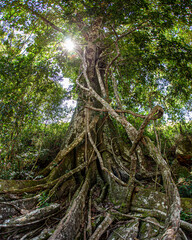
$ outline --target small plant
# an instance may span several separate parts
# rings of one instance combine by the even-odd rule
[[[178,186],[179,194],[180,192],[181,197],[187,197],[191,198],[192,196],[192,175],[190,175],[190,176],[186,178],[182,178],[182,180],[179,184]]]
[[[192,213],[187,213],[183,211],[182,210],[180,214],[181,220],[182,220],[192,223]]]
[[[45,207],[50,205],[51,204],[47,202],[49,197],[45,191],[41,193],[39,197],[39,201],[38,205],[40,208]]]

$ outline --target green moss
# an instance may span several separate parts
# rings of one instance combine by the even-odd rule
[[[139,236],[139,239],[143,240],[145,239],[147,240],[157,236],[159,233],[159,227],[153,224],[146,222],[142,222],[141,224]],[[149,220],[158,224],[159,224],[157,220],[155,218],[147,217],[146,220]]]
[[[192,213],[192,199],[190,198],[181,198],[181,206],[183,210],[183,211],[187,212]]]
[[[156,209],[162,211],[166,211],[166,198],[165,194],[164,194],[160,192],[155,191],[152,189],[146,189],[140,188],[140,191],[136,193],[133,197],[132,206],[135,207],[139,207],[149,209]]]
[[[172,164],[171,167],[173,174],[176,178],[181,177],[185,177],[185,178],[189,176],[190,175],[190,171],[184,166],[181,166],[177,160],[178,159],[175,159]]]

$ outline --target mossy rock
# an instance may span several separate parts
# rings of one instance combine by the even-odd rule
[[[127,187],[120,186],[120,185],[113,181],[112,181],[110,185],[109,192],[109,197],[112,202],[117,206],[117,205],[121,206],[122,205],[126,202],[127,196]],[[115,203],[114,200],[114,198],[115,199]],[[115,198],[114,197],[115,195]]]
[[[180,135],[179,136],[177,141],[176,154],[185,155],[191,155],[192,157],[192,146],[191,137],[190,135],[186,136],[188,135],[184,136]]]
[[[133,196],[132,205],[134,207],[136,207],[148,209],[153,209],[163,211],[165,212],[167,208],[166,195],[163,193],[156,191],[152,190],[154,189],[149,189],[139,188],[139,191]]]
[[[173,174],[176,178],[180,177],[184,177],[185,178],[189,176],[190,176],[190,171],[187,167],[183,166],[181,166],[177,160],[176,158],[172,163],[171,168]]]

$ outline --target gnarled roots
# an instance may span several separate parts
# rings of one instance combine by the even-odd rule
[[[0,239],[48,239],[52,240],[67,239],[89,239],[93,240],[104,239],[176,239],[180,235],[181,239],[187,239],[185,232],[192,232],[192,225],[180,220],[180,198],[168,165],[150,139],[143,139],[144,145],[140,142],[142,136],[133,131],[132,142],[132,147],[122,141],[107,114],[100,120],[97,114],[94,118],[81,116],[74,120],[65,140],[65,147],[49,165],[41,171],[42,179],[38,180],[0,180],[0,219]],[[151,182],[155,174],[162,176],[164,192],[160,193],[152,184],[147,194],[142,195],[145,190],[145,184]],[[159,199],[159,203],[151,202],[151,192]],[[143,148],[147,148],[148,160],[142,153]],[[155,163],[151,163],[149,159],[153,159]],[[160,172],[155,171],[157,165]],[[143,202],[137,200],[143,198]]]

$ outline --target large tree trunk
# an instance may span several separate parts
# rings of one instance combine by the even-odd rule
[[[151,141],[143,138],[143,131],[150,120],[162,116],[161,108],[157,107],[145,118],[141,127],[138,131],[128,122],[124,116],[113,109],[108,102],[104,75],[108,66],[107,59],[99,59],[102,53],[99,44],[94,44],[94,40],[98,37],[98,30],[102,19],[98,19],[93,25],[93,30],[89,37],[88,44],[83,55],[83,73],[77,80],[81,94],[79,101],[61,150],[53,161],[38,174],[45,176],[41,180],[27,181],[0,181],[0,190],[2,197],[0,205],[2,212],[1,235],[0,239],[47,239],[54,240],[67,239],[71,240],[76,239],[147,239],[142,237],[141,226],[146,223],[153,227],[155,226],[158,230],[153,236],[146,231],[150,239],[178,239],[180,228],[180,199],[168,165]],[[167,207],[162,210],[162,214],[154,214],[153,218],[143,208],[138,214],[138,208],[132,208],[135,195],[139,188],[144,188],[146,183],[150,181],[155,174],[157,165],[161,171],[157,174],[162,175],[166,199],[164,203]],[[45,206],[42,211],[31,210],[31,204],[24,204],[24,200],[14,200],[12,196],[22,197],[24,193],[36,193],[40,194],[45,193],[47,197],[40,201]],[[127,142],[122,140],[110,117],[112,117],[124,127],[127,133]],[[13,220],[7,220],[6,210],[12,215]],[[57,201],[56,205],[46,206],[45,203]],[[35,195],[30,201],[36,205],[37,199]],[[148,159],[143,155],[143,148],[148,154]],[[158,206],[154,206],[154,211],[158,210]],[[190,225],[187,231],[191,231],[192,227]],[[164,222],[161,218],[164,213]],[[87,102],[90,108],[86,107]]]

